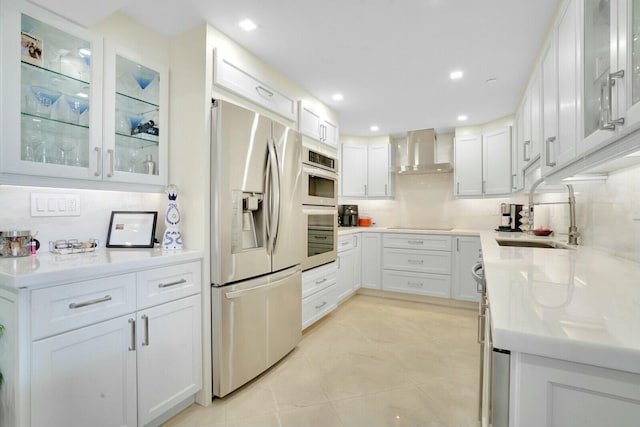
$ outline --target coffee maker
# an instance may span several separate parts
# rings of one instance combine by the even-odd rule
[[[497,230],[497,231],[516,232],[521,232],[520,225],[520,218],[522,217],[521,213],[523,209],[523,205],[519,204],[511,204],[501,203],[501,223]]]
[[[347,227],[358,226],[358,218],[359,220],[358,211],[358,205],[338,205],[338,220],[339,226]]]

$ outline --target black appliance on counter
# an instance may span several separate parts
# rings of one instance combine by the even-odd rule
[[[358,226],[358,218],[359,220],[358,211],[358,205],[338,205],[338,222],[339,226],[347,227]]]
[[[521,224],[520,220],[522,217],[522,211],[524,206],[520,204],[504,204],[504,202],[501,206],[501,225],[496,229],[497,231],[516,232],[521,232],[520,226]]]

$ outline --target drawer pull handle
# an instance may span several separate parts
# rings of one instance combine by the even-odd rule
[[[416,287],[423,287],[424,285],[423,283],[419,282],[407,282],[408,287],[409,286]]]
[[[344,242],[342,242],[341,245],[344,246],[349,244],[352,242],[346,241]]]
[[[135,319],[130,318],[129,320],[128,318],[128,322],[130,326],[130,345],[128,350],[131,351],[135,351],[136,349],[136,328],[135,323],[136,323]]]
[[[106,295],[106,296],[87,301],[76,303],[70,303],[68,307],[70,308],[68,309],[76,309],[105,302],[113,300],[112,299],[111,295]]]
[[[328,236],[314,236],[314,239],[319,240],[327,240],[328,238]]]
[[[420,245],[424,244],[424,241],[420,240],[408,240],[407,242],[410,244],[420,244]]]
[[[424,260],[415,260],[409,259],[407,260],[409,264],[423,264],[424,262]]]
[[[325,301],[321,304],[314,307],[317,309],[319,309],[325,306],[328,303]]]
[[[323,279],[315,281],[316,284],[321,284],[327,281],[328,280],[327,278],[323,278]]]
[[[148,346],[149,344],[149,319],[147,315],[142,315],[142,318],[144,322],[144,335],[142,343],[142,346]]]
[[[180,280],[168,283],[162,283],[158,284],[158,287],[161,288],[165,288],[182,284],[187,283],[187,280],[185,279],[180,279]]]
[[[275,94],[262,86],[256,86],[256,88],[255,89],[260,96],[266,99],[269,99],[273,97],[274,95]]]

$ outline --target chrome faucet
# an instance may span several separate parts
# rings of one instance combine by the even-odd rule
[[[568,235],[568,245],[578,245],[578,238],[580,234],[576,225],[575,195],[574,190],[571,184],[566,184],[569,194],[568,202],[569,208],[570,223]],[[533,211],[534,205],[549,204],[564,204],[565,202],[534,203],[534,191],[546,178],[540,178],[532,184],[529,194],[528,201],[529,199],[529,220],[530,228],[532,228],[534,220]]]

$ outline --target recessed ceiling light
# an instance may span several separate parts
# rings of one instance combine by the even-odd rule
[[[332,98],[336,101],[340,101],[344,99],[343,95],[339,93],[337,93],[332,96]]]
[[[252,21],[249,19],[244,19],[238,23],[239,26],[246,31],[251,31],[257,28],[256,24]]]
[[[370,130],[375,132],[379,130],[379,127],[376,125],[374,125],[370,127]]]
[[[82,92],[78,92],[77,94],[76,92],[76,96],[83,98],[87,98],[90,96],[86,93]]]
[[[463,72],[459,70],[457,70],[450,73],[450,79],[455,80],[459,79],[463,77]]]
[[[465,115],[459,115],[457,118],[458,121],[465,121],[469,118]]]

